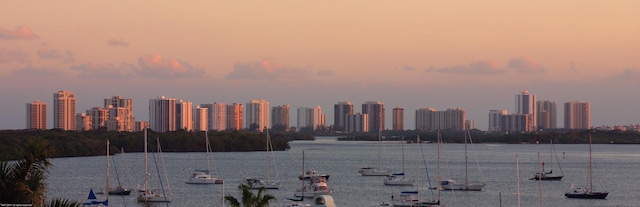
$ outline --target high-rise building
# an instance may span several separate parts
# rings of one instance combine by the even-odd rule
[[[85,113],[80,113],[76,115],[76,120],[77,120],[75,128],[78,131],[87,131],[92,129],[92,117],[88,115]]]
[[[276,106],[272,107],[272,113],[271,111],[272,120],[272,124],[273,128],[280,128],[285,130],[289,128],[290,126],[290,105],[286,105]]]
[[[557,128],[557,109],[556,104],[554,101],[546,100],[536,101],[536,109],[537,129],[553,129]]]
[[[466,129],[465,125],[466,117],[466,111],[461,108],[450,108],[445,111],[438,111],[434,108],[423,108],[416,110],[416,130],[423,131],[446,130],[454,130],[461,131]]]
[[[270,112],[270,103],[264,100],[252,100],[246,104],[246,121],[245,121],[247,129],[254,129],[261,132],[266,129],[270,128],[270,118],[269,114]]]
[[[201,131],[208,131],[208,125],[209,127],[208,120],[208,108],[197,106],[194,110],[193,114],[194,120],[194,130]]]
[[[350,114],[346,116],[345,125],[346,123],[346,131],[349,132],[370,132],[369,128],[368,124],[369,124],[368,118],[368,114],[363,114],[358,113],[354,114]]]
[[[348,102],[338,102],[338,103],[334,105],[334,124],[333,126],[335,131],[345,131],[346,129],[346,116],[349,115],[353,114],[353,105],[352,103],[347,101]]]
[[[575,101],[571,101],[564,104],[564,123],[565,121],[564,128],[567,129],[591,129],[590,114],[590,102]]]
[[[525,132],[534,131],[533,116],[532,114],[525,114],[515,113],[517,114],[503,115],[501,117],[501,127],[502,131],[513,132]]]
[[[136,121],[135,124],[134,131],[145,131],[143,130],[149,128],[149,122],[145,121]]]
[[[221,103],[214,103],[212,104],[200,104],[201,109],[202,108],[206,108],[208,109],[208,113],[207,117],[208,121],[208,129],[211,130],[222,131],[227,129],[227,104]]]
[[[369,124],[369,131],[372,132],[380,132],[384,130],[385,128],[385,111],[383,103],[378,101],[370,101],[363,104],[362,105],[362,114],[368,114]]]
[[[193,131],[193,106],[192,102],[181,100],[179,100],[176,104],[176,121],[177,129],[179,129],[187,131]]]
[[[102,128],[107,129],[107,122],[110,118],[109,113],[109,109],[104,108],[100,107],[94,107],[86,111],[86,115],[91,117],[91,125],[92,126],[85,130],[97,130]]]
[[[399,107],[395,107],[393,110],[393,114],[392,116],[393,120],[392,121],[392,129],[395,131],[400,131],[404,130],[404,109]]]
[[[240,130],[242,129],[243,117],[243,111],[244,107],[242,104],[238,103],[234,103],[231,105],[227,105],[226,116],[226,126],[228,130]]]
[[[109,117],[107,121],[106,122],[106,127],[108,131],[127,131],[126,127],[127,109],[123,107],[117,107],[109,106],[108,111]]]
[[[133,115],[133,106],[132,99],[128,98],[124,98],[121,96],[112,96],[112,98],[104,99],[104,108],[124,108],[124,110],[120,117],[113,117],[113,115],[110,115],[110,118],[116,119],[122,121],[124,125],[123,129],[119,131],[134,131],[135,126],[135,119]]]
[[[53,128],[65,130],[75,130],[76,126],[76,101],[75,94],[66,90],[62,90],[53,94],[53,98],[54,106],[53,110],[54,116],[53,118],[54,124]]]
[[[501,132],[502,130],[501,126],[502,126],[501,120],[503,115],[507,115],[509,111],[505,110],[490,110],[489,115],[489,120],[488,131],[491,132]]]
[[[176,131],[176,99],[172,98],[166,98],[162,96],[155,99],[149,99],[149,128],[154,131],[161,132]]]
[[[302,107],[298,108],[297,113],[297,125],[299,129],[301,128],[310,127],[314,130],[325,126],[325,116],[320,106],[317,106],[313,107]]]
[[[531,94],[526,90],[520,93],[522,94],[517,94],[515,97],[516,108],[516,112],[520,114],[531,114],[532,123],[534,126],[533,130],[534,129],[536,128],[535,124],[537,123],[536,114],[536,99],[535,95]]]
[[[41,129],[43,130],[47,128],[47,104],[44,102],[39,101],[41,100],[37,100],[32,103],[26,103],[26,129]]]

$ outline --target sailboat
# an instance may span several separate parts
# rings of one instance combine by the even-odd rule
[[[390,176],[391,174],[389,170],[383,169],[382,170],[381,157],[381,143],[382,139],[381,132],[380,130],[378,137],[378,166],[377,168],[373,167],[363,167],[359,169],[359,173],[363,176]]]
[[[258,189],[262,188],[269,189],[279,189],[280,185],[280,183],[276,181],[270,179],[270,169],[269,164],[266,164],[266,176],[265,178],[257,177],[246,177],[244,178],[244,182],[248,185],[250,189]],[[267,147],[266,151],[267,155],[267,162],[269,162],[269,157],[272,157],[274,165],[275,167],[275,159],[273,156],[273,148],[271,143],[269,134],[268,129],[266,133],[267,141]],[[277,170],[276,173],[277,175]]]
[[[468,127],[465,128],[467,128],[465,132],[465,143],[464,147],[465,151],[465,179],[463,183],[461,182],[457,182],[456,180],[452,179],[446,179],[440,182],[440,185],[443,190],[451,190],[472,191],[481,191],[486,184],[484,182],[478,181],[469,181],[468,174],[468,163],[467,146],[467,142],[468,136],[470,139],[470,133],[468,129]]]
[[[143,188],[137,198],[137,202],[171,202],[171,197],[167,195],[162,184],[161,178],[159,180],[162,187],[162,193],[158,193],[148,188],[148,182],[150,175],[148,167],[148,147],[147,130],[145,127],[144,134],[144,149],[145,171],[145,182]],[[157,148],[159,152],[161,152],[160,147],[159,138],[157,142],[158,144]],[[158,171],[158,177],[159,175],[159,169]]]
[[[205,130],[206,143],[207,165],[207,169],[205,170],[200,169],[196,169],[185,183],[190,184],[223,184],[223,179],[221,178],[217,178],[211,175],[210,172],[210,153],[211,149],[208,137],[208,134]]]
[[[535,173],[533,178],[528,179],[531,180],[561,180],[563,177],[563,172],[561,167],[560,166],[559,161],[556,154],[556,163],[558,164],[561,174],[559,175],[554,175],[553,173],[553,169],[546,173],[544,168],[545,166],[544,162],[540,162],[541,168],[542,168],[541,172]],[[551,149],[551,159],[552,161],[555,154],[555,151],[553,147],[553,143],[551,139],[550,141]]]
[[[91,188],[88,196],[87,201],[83,202],[82,205],[85,206],[102,206],[100,205],[108,206],[108,195],[107,198],[103,201],[98,201],[97,198],[94,193],[92,189]]]
[[[318,176],[316,177],[312,177],[309,179],[309,183],[306,185],[302,184],[301,188],[296,190],[294,194],[297,197],[308,197],[312,198],[319,195],[331,195],[333,190],[333,189],[329,188],[327,184],[327,178],[322,176]],[[302,165],[302,169],[304,169],[304,161],[305,159],[304,154],[304,150],[303,152]]]
[[[608,191],[598,191],[593,189],[593,185],[592,164],[592,140],[591,135],[590,133],[589,140],[589,184],[588,188],[577,188],[565,193],[565,196],[568,198],[592,199],[605,199],[608,195]],[[573,189],[573,184],[572,187]]]
[[[108,185],[110,185],[109,181],[110,163],[110,143],[108,139],[107,141],[106,146],[106,150],[107,166],[106,173],[107,181],[106,179],[107,186],[106,188],[109,195],[130,195],[131,191],[131,190],[127,188],[120,184],[117,187],[113,188]],[[117,174],[117,168],[116,170],[116,176]]]
[[[402,140],[402,172],[400,173],[393,173],[392,175],[385,178],[383,183],[386,185],[405,186],[410,186],[414,185],[414,179],[409,179],[405,177],[405,163],[404,148],[404,144],[405,142],[403,137]],[[420,137],[416,138],[419,139],[419,138]],[[419,143],[419,141],[416,142]]]
[[[415,191],[403,191],[397,194],[391,196],[391,202],[392,206],[397,207],[436,207],[440,206],[440,191],[438,191],[438,199],[421,199],[419,191]],[[421,147],[419,149],[423,154],[423,162],[424,160],[424,153],[422,149],[421,145],[417,145]],[[439,163],[439,142],[438,144],[438,165]],[[421,143],[418,135],[417,143]],[[440,136],[438,131],[438,141],[440,141]],[[428,171],[426,176],[428,180],[429,177]],[[425,164],[425,171],[426,169],[426,162]],[[438,172],[439,170],[439,164],[438,166]],[[430,184],[430,180],[428,183]]]

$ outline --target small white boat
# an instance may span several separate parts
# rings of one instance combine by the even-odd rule
[[[486,184],[484,182],[476,181],[467,181],[463,183],[457,183],[455,180],[451,179],[441,180],[440,184],[443,190],[449,190],[470,191],[481,191]]]
[[[440,206],[440,202],[437,200],[424,200],[419,198],[419,193],[416,191],[404,191],[397,195],[392,195],[392,206],[397,207],[433,207]]]
[[[332,189],[328,187],[326,180],[324,177],[314,177],[310,179],[310,183],[307,185],[302,186],[301,188],[296,190],[297,191],[293,194],[297,197],[314,197],[320,195],[331,195],[332,193]]]
[[[279,189],[280,184],[281,183],[270,180],[271,179],[261,178],[245,177],[244,182],[248,185],[250,189],[259,189],[264,187],[266,189]]]
[[[211,175],[210,175],[208,170],[195,170],[192,174],[192,176],[184,183],[191,184],[223,184],[223,179],[221,178],[216,178]]]
[[[138,195],[137,200],[139,202],[171,202],[171,198],[162,194],[157,193],[149,189],[146,190]]]
[[[319,173],[318,171],[314,170],[308,170],[303,174],[298,176],[299,179],[302,180],[308,180],[312,178],[313,177],[323,177],[328,180],[329,176],[329,174]]]
[[[363,176],[390,176],[391,174],[391,172],[385,169],[378,169],[374,167],[362,167],[358,172]]]
[[[404,177],[404,173],[395,173],[385,178],[384,183],[386,185],[395,185],[406,186],[410,186],[414,185],[414,180],[412,179],[408,179]]]

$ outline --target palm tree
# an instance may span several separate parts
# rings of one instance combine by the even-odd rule
[[[20,151],[21,155],[21,159],[13,162],[4,161],[0,162],[0,199],[1,203],[29,203],[39,207],[43,204],[46,187],[45,181],[48,173],[48,167],[52,166],[48,158],[54,155],[53,149],[45,139],[32,139],[26,144],[25,148]]]
[[[231,195],[227,195],[223,198],[233,207],[268,207],[271,200],[275,200],[275,197],[269,194],[262,194],[267,190],[263,187],[259,189],[256,196],[247,185],[241,184],[238,188],[240,192],[241,196],[241,202]]]

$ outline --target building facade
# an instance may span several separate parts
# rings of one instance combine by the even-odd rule
[[[534,130],[533,118],[533,114],[521,114],[517,113],[517,114],[502,115],[501,118],[501,127],[502,131],[507,132],[529,132]]]
[[[537,111],[536,118],[537,122],[536,125],[537,129],[553,129],[557,128],[557,107],[555,102],[554,101],[546,100],[536,101],[536,113]]]
[[[334,122],[333,127],[335,131],[345,131],[346,129],[346,117],[349,115],[353,114],[353,109],[354,107],[352,103],[347,101],[348,102],[339,102],[336,104],[334,104]]]
[[[110,118],[113,117],[114,120],[119,120],[123,123],[123,127],[121,131],[134,131],[135,125],[135,119],[133,115],[133,103],[132,99],[128,98],[124,98],[121,96],[113,96],[110,98],[104,99],[104,108],[123,108],[123,113],[116,118],[111,115],[110,114]]]
[[[564,104],[564,129],[591,129],[590,114],[590,102],[575,101],[571,101]]]
[[[490,110],[489,114],[489,118],[488,131],[491,132],[499,132],[503,131],[502,128],[502,116],[509,114],[507,110]]]
[[[109,110],[105,108],[99,107],[93,107],[90,109],[85,111],[86,115],[91,117],[91,127],[85,130],[97,130],[102,128],[107,129],[107,119],[108,121],[110,117],[109,114]]]
[[[198,106],[194,109],[193,113],[194,121],[193,119],[194,125],[194,130],[199,131],[208,131],[208,125],[209,127],[208,120],[208,108]]]
[[[290,105],[286,105],[276,106],[272,107],[271,115],[272,117],[271,123],[274,128],[280,128],[285,130],[289,129],[290,125]]]
[[[69,130],[75,130],[76,126],[76,101],[75,94],[66,90],[62,90],[58,92],[53,94],[53,100],[54,104],[53,113],[54,117],[53,118],[54,126],[52,127],[56,129]]]
[[[270,128],[270,103],[265,100],[252,100],[246,104],[245,121],[247,129],[254,129],[260,132],[264,131],[266,129]]]
[[[193,131],[193,103],[189,101],[179,100],[176,104],[176,121],[177,129],[188,131]]]
[[[531,118],[533,122],[534,128],[532,129],[536,128],[535,124],[537,123],[536,114],[536,96],[532,94],[531,94],[526,90],[525,90],[519,94],[515,95],[516,111],[516,113],[521,114],[531,114]]]
[[[40,129],[42,130],[47,129],[47,103],[37,100],[31,103],[26,103],[26,129]]]
[[[369,132],[369,125],[368,127],[369,122],[368,118],[368,114],[363,114],[357,113],[355,114],[351,114],[346,116],[346,123],[345,121],[346,127],[346,131],[349,132]]]
[[[297,123],[298,129],[310,127],[314,130],[316,130],[320,128],[325,126],[325,115],[322,111],[322,108],[319,106],[316,106],[312,107],[301,107],[297,109]]]
[[[450,108],[445,111],[438,111],[434,108],[422,108],[417,110],[416,111],[416,130],[423,131],[446,130],[451,130],[460,131],[465,130],[466,112],[463,108]]]
[[[362,105],[362,114],[368,114],[368,119],[369,123],[368,124],[370,133],[371,132],[380,132],[384,130],[385,128],[385,112],[384,105],[382,102],[376,101],[370,101],[363,104]]]
[[[404,109],[399,107],[395,107],[393,110],[392,117],[392,130],[396,131],[400,131],[404,130]]]
[[[176,122],[176,99],[172,98],[168,98],[161,96],[155,99],[150,99],[149,104],[149,127],[152,131],[161,132],[176,131],[177,127]]]
[[[230,105],[227,105],[226,110],[226,124],[227,130],[241,130],[243,125],[243,113],[244,107],[242,104],[238,103],[234,103]]]

